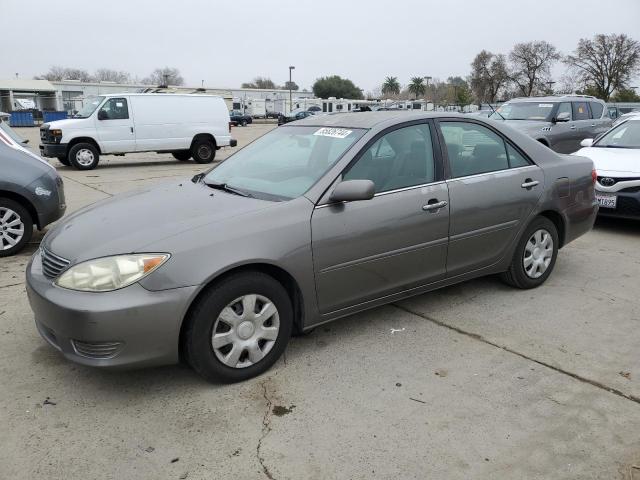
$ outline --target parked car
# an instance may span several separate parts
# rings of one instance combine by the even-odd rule
[[[28,144],[29,140],[23,138],[13,130],[10,126],[10,113],[0,112],[0,130],[1,130],[18,144],[24,145]]]
[[[281,125],[298,120],[299,120],[315,115],[315,112],[307,111],[295,111],[288,114],[280,114],[278,117],[278,125]]]
[[[627,120],[632,117],[640,117],[640,110],[633,110],[633,111],[626,113],[623,114],[616,118],[613,122],[613,126],[615,126]]]
[[[266,114],[266,118],[269,119],[276,119],[279,117],[280,113],[275,111],[268,111]]]
[[[240,125],[244,127],[247,125],[252,123],[252,117],[238,110],[233,110],[229,112],[231,124],[234,126]]]
[[[56,225],[43,239],[42,247],[27,266],[27,290],[40,334],[69,360],[98,367],[135,366],[174,363],[181,357],[208,380],[239,381],[266,371],[281,356],[293,331],[305,331],[353,313],[480,276],[500,273],[508,284],[525,289],[539,286],[551,275],[559,249],[591,229],[596,215],[593,162],[585,157],[560,156],[529,137],[497,122],[447,113],[367,112],[314,116],[273,130],[211,169],[188,180],[181,180],[112,198],[84,209]]]
[[[596,140],[586,139],[581,142],[583,147],[575,154],[587,157],[593,160],[597,172],[596,197],[600,207],[599,214],[605,216],[612,216],[636,219],[640,219],[640,116],[634,116],[621,123]]]
[[[6,125],[3,121],[0,125],[0,193],[0,257],[12,256],[22,250],[32,237],[34,226],[40,230],[63,216],[66,207],[62,180],[54,168],[45,161],[22,146],[5,129]]]
[[[229,116],[224,100],[217,96],[186,94],[149,94],[123,93],[93,97],[85,102],[84,106],[73,118],[46,123],[40,129],[40,150],[42,157],[56,157],[62,164],[82,170],[92,169],[97,166],[101,155],[122,155],[135,152],[171,153],[176,159],[183,161],[193,158],[197,163],[209,163],[214,161],[216,150],[224,146],[236,146],[237,142],[231,138]]]
[[[607,114],[605,103],[593,96],[573,95],[565,96],[531,97],[517,98],[504,103],[489,118],[495,120],[504,121],[513,127],[527,134],[547,146],[560,153],[572,153],[579,149],[581,140],[588,138],[594,138],[608,130],[613,123]]]

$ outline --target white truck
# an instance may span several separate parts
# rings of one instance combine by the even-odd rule
[[[229,112],[223,99],[219,96],[187,94],[121,93],[93,97],[86,100],[84,106],[73,118],[51,122],[43,125],[40,130],[40,151],[42,156],[56,158],[65,165],[82,170],[94,169],[98,164],[100,155],[122,155],[135,152],[171,153],[177,160],[186,161],[192,158],[199,163],[209,163],[213,161],[217,149],[226,146],[234,147],[238,144],[231,136]]]

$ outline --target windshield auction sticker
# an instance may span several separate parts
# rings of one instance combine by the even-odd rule
[[[313,135],[344,139],[353,132],[347,129],[335,128],[324,127],[316,131]]]

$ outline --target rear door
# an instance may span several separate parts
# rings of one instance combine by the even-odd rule
[[[105,103],[101,106],[96,116],[96,127],[103,153],[121,153],[132,152],[136,150],[136,138],[134,128],[133,116],[127,97],[113,97],[107,99]]]
[[[321,313],[325,314],[444,278],[447,248],[449,217],[447,184],[443,181],[439,150],[432,148],[436,140],[433,122],[421,121],[395,127],[380,134],[365,146],[354,163],[343,172],[342,180],[367,179],[375,183],[375,197],[369,200],[336,204],[322,203],[314,209],[311,223],[314,266],[318,301]]]
[[[611,119],[604,112],[605,108],[603,104],[595,101],[589,102],[591,113],[592,120],[589,135],[589,136],[585,138],[595,138],[604,133],[611,127],[612,123]]]
[[[515,238],[521,226],[537,203],[543,189],[544,176],[542,170],[527,159],[525,155],[497,132],[482,124],[465,120],[443,120],[438,122],[446,152],[449,177],[447,181],[450,201],[450,237],[447,264],[447,276],[451,277],[495,264],[502,258]]]

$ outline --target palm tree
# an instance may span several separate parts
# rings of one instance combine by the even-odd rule
[[[381,92],[385,95],[398,95],[400,92],[400,85],[396,77],[392,76],[387,76],[382,86]]]
[[[420,96],[425,94],[426,88],[423,82],[423,77],[412,77],[408,86],[408,91],[414,95],[416,99]]]

